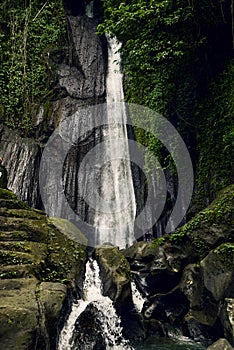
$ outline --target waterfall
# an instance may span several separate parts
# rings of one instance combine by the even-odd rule
[[[111,160],[102,167],[99,186],[100,190],[100,196],[110,203],[105,213],[97,205],[94,221],[94,225],[96,228],[96,243],[101,244],[107,242],[111,243],[122,248],[132,244],[135,240],[134,233],[134,222],[136,214],[136,205],[129,153],[127,129],[127,115],[124,104],[119,103],[124,101],[123,84],[123,77],[120,68],[120,55],[119,51],[120,47],[115,38],[107,37],[108,45],[108,69],[106,82],[107,122],[106,129],[103,130],[105,143],[105,148],[104,152],[109,156],[106,158]]]
[[[96,229],[95,244],[101,244],[108,242],[123,248],[131,244],[135,241],[134,232],[134,222],[136,214],[136,205],[129,153],[127,127],[127,114],[123,104],[118,103],[124,100],[123,87],[122,82],[123,78],[120,68],[120,57],[119,50],[120,46],[114,38],[107,38],[108,42],[108,71],[106,85],[107,121],[103,128],[103,140],[104,147],[102,164],[97,164],[98,171],[96,175],[98,189],[100,198],[104,198],[107,204],[106,212],[98,201],[96,204],[94,218],[94,225]],[[58,350],[71,350],[76,348],[75,339],[79,344],[79,332],[75,330],[80,319],[90,305],[98,311],[94,318],[98,320],[101,332],[105,342],[106,349],[114,349],[118,350],[127,349],[132,349],[128,342],[122,335],[121,319],[117,315],[113,303],[110,298],[102,295],[102,285],[99,276],[99,268],[96,261],[89,260],[86,266],[86,274],[83,288],[84,292],[84,299],[73,302],[71,312],[60,334],[58,345]],[[133,293],[136,295],[137,291]]]
[[[86,265],[86,274],[83,288],[84,294],[84,298],[73,303],[71,312],[60,334],[58,345],[58,350],[70,350],[75,349],[73,342],[73,336],[75,332],[76,320],[85,310],[90,303],[95,306],[101,316],[100,321],[104,338],[105,339],[106,349],[126,350],[130,350],[132,349],[126,340],[122,337],[122,327],[120,326],[121,320],[117,315],[111,299],[102,295],[102,284],[99,275],[99,268],[96,261],[90,259]]]

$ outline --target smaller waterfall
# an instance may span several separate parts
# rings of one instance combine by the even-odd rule
[[[144,303],[146,300],[139,291],[136,286],[136,283],[133,281],[131,284],[132,294],[133,302],[135,306],[135,307],[139,313],[141,313]]]
[[[83,289],[84,291],[84,299],[74,302],[71,312],[60,334],[58,345],[58,350],[75,350],[75,346],[73,349],[73,334],[75,331],[75,324],[77,319],[86,308],[86,307],[92,303],[98,310],[102,316],[100,320],[102,326],[103,336],[104,336],[107,350],[113,349],[116,350],[132,350],[132,348],[124,338],[122,334],[121,320],[117,315],[111,299],[102,295],[102,283],[99,276],[99,268],[97,262],[90,259],[86,265],[86,275]]]

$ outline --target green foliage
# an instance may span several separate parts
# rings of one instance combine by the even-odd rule
[[[204,198],[214,199],[215,193],[234,181],[234,169],[233,165],[234,153],[234,87],[233,83],[234,69],[234,60],[231,60],[223,72],[211,83],[208,96],[198,106],[196,114],[199,122],[197,135],[199,155],[198,168],[198,193],[196,200],[201,202],[204,207]]]
[[[220,258],[228,268],[233,268],[234,256],[234,240],[233,236],[234,218],[234,185],[232,185],[220,192],[216,200],[212,202],[210,206],[207,209],[200,212],[198,214],[182,227],[178,229],[173,233],[169,235],[165,235],[152,241],[150,244],[151,248],[155,249],[160,246],[165,247],[169,244],[173,247],[179,246],[186,250],[189,250],[193,252],[195,258],[201,260],[212,250],[219,255]],[[219,232],[223,234],[219,237]],[[226,242],[220,245],[220,242]]]
[[[12,128],[18,128],[27,132],[31,129],[32,116],[36,113],[39,103],[47,100],[51,94],[53,79],[54,65],[50,57],[54,50],[59,47],[65,35],[66,25],[63,7],[62,0],[57,1],[53,0],[49,1],[39,0],[14,1],[6,0],[0,4],[0,36],[1,40],[0,53],[1,64],[0,75],[0,92],[1,96],[0,111],[1,120],[7,125]]]
[[[151,242],[151,247],[154,248],[158,248],[156,247],[163,245],[165,243],[165,239],[164,237],[160,237],[155,239]]]
[[[40,265],[36,269],[35,273],[38,279],[44,281],[58,282],[66,284],[71,282],[69,278],[72,271],[74,269],[82,264],[86,257],[85,252],[78,244],[73,241],[68,239],[60,232],[51,228],[49,230],[48,240],[47,244],[48,250],[46,258],[40,262]]]
[[[233,269],[234,259],[234,244],[232,243],[224,243],[215,249],[214,251],[219,257],[221,261],[225,264],[227,268],[231,270]]]
[[[99,33],[108,32],[117,37],[122,43],[122,60],[125,77],[124,87],[127,101],[147,106],[168,118],[178,130],[186,143],[192,157],[196,170],[197,193],[194,200],[197,209],[202,209],[212,200],[221,188],[233,182],[234,178],[233,161],[234,124],[233,112],[234,108],[233,103],[234,99],[232,50],[232,17],[230,1],[210,0],[185,1],[161,0],[102,0],[104,11],[104,23],[99,26]],[[154,155],[165,159],[165,155],[159,142],[149,134],[145,134],[140,130],[136,130],[137,141],[141,142],[152,151]],[[148,121],[153,135],[157,124],[153,119]],[[147,158],[146,167],[151,169],[151,160]],[[171,166],[170,158],[162,166]]]

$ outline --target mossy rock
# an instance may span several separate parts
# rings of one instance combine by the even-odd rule
[[[42,282],[38,287],[36,292],[38,304],[40,309],[41,314],[43,318],[45,329],[49,336],[50,342],[50,348],[55,350],[57,343],[57,332],[54,330],[58,328],[58,324],[60,320],[60,317],[67,293],[67,289],[66,286],[60,283]]]
[[[228,339],[222,338],[221,338],[207,348],[207,350],[234,350],[234,349],[231,345],[227,340]]]
[[[6,189],[4,189],[0,188],[0,208],[19,209],[33,210],[24,202],[20,201],[16,195],[12,192]]]
[[[217,255],[218,257],[224,264],[229,270],[233,270],[234,266],[234,243],[232,242],[226,242],[217,247],[214,251]]]
[[[0,278],[3,279],[23,278],[29,278],[34,277],[34,272],[32,268],[32,264],[23,264],[19,265],[15,265],[1,266],[0,269]]]
[[[202,268],[204,284],[207,290],[211,292],[215,300],[219,301],[225,297],[225,293],[234,282],[233,274],[234,270],[234,267],[229,267],[225,265],[225,263],[220,260],[217,253],[215,251],[211,251],[200,263]],[[234,255],[233,253],[232,259]]]
[[[81,288],[86,258],[85,250],[76,242],[65,235],[66,226],[61,230],[55,226],[43,212],[30,208],[22,202],[10,191],[0,189],[0,260],[1,264],[0,271],[0,349],[18,350],[33,349],[42,350],[55,348],[59,321],[65,301],[69,289],[73,291],[77,288]]]
[[[175,245],[182,245],[186,242],[190,243],[201,258],[205,257],[210,251],[218,246],[222,243],[229,242],[234,242],[234,185],[230,185],[219,193],[216,199],[204,210],[200,212],[186,224],[181,228],[178,229],[173,233],[154,240],[151,244],[154,248],[159,245],[163,245],[168,240]]]
[[[70,239],[84,246],[87,246],[88,241],[84,234],[77,228],[74,224],[67,220],[62,218],[51,217],[47,220],[51,223],[61,232],[65,235]]]
[[[0,199],[4,199],[11,200],[19,201],[19,200],[16,194],[9,190],[0,188]]]
[[[22,231],[18,231],[19,230],[15,231],[0,231],[0,241],[25,241],[32,240],[31,238],[32,236],[30,232]],[[38,240],[38,237],[37,238]]]
[[[23,350],[31,348],[33,345],[37,336],[38,326],[39,311],[35,293],[37,284],[37,280],[32,278],[28,279],[4,280],[0,281],[0,349]]]
[[[6,217],[23,218],[36,220],[40,220],[43,219],[44,214],[41,214],[40,211],[30,210],[23,209],[19,208],[17,209],[1,208],[0,206],[0,216]]]
[[[28,239],[33,241],[40,242],[46,242],[48,234],[48,225],[46,221],[44,219],[40,220],[26,219],[28,218],[1,217],[0,215],[0,230],[4,232],[5,230],[6,232],[13,231],[25,231],[28,235]]]
[[[104,289],[105,294],[108,294],[112,300],[117,300],[120,296],[123,291],[124,284],[129,284],[131,280],[131,275],[130,266],[127,260],[121,253],[118,247],[109,246],[105,246],[97,247],[95,250],[95,256],[100,266],[101,272],[103,277]]]
[[[1,199],[0,197],[0,208],[15,209],[24,209],[28,210],[29,209],[27,205],[23,202],[21,202],[17,200],[5,199]]]

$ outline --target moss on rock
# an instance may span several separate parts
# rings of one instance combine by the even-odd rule
[[[0,271],[0,349],[19,350],[32,349],[42,350],[55,348],[59,318],[65,301],[68,290],[78,288],[84,270],[86,255],[84,248],[79,244],[65,235],[66,227],[69,227],[69,223],[64,223],[63,231],[55,226],[50,219],[46,217],[44,213],[30,208],[16,197],[11,191],[0,189],[0,260],[1,264]]]
[[[169,235],[165,235],[161,238],[156,239],[151,243],[153,247],[164,244],[168,240],[174,245],[182,245],[189,241],[201,258],[208,254],[211,249],[213,249],[224,242],[234,242],[234,185],[230,185],[219,193],[216,199],[204,210],[200,212],[186,224],[181,228],[178,229],[173,233]]]

